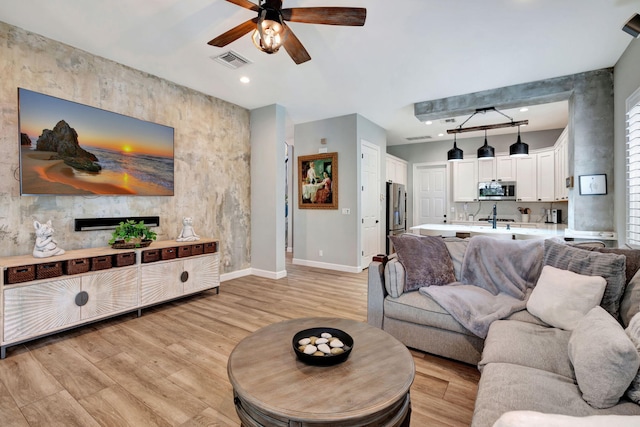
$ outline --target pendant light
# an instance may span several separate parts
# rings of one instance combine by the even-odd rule
[[[448,161],[452,162],[459,161],[463,160],[463,150],[459,149],[457,146],[457,135],[454,134],[454,144],[452,149],[448,151]]]
[[[491,159],[495,158],[495,151],[494,147],[488,145],[487,136],[487,130],[518,126],[518,138],[516,143],[510,146],[510,155],[515,157],[528,155],[528,145],[522,142],[520,138],[520,125],[527,125],[529,120],[514,121],[513,118],[500,111],[494,107],[477,108],[474,113],[465,120],[461,125],[454,129],[448,129],[447,133],[457,135],[455,134],[466,132],[474,132],[484,130],[485,136],[484,145],[477,150],[477,159]],[[463,127],[467,122],[477,114],[484,114],[488,112],[495,112],[509,119],[509,122],[469,127]],[[462,160],[462,150],[458,149],[454,138],[454,148],[448,152],[448,161]]]
[[[486,130],[485,128],[485,136],[484,145],[477,150],[477,155],[478,159],[490,159],[495,157],[495,151],[493,147],[488,145]]]
[[[520,132],[520,126],[518,126],[518,133],[517,142],[510,146],[510,157],[527,157],[529,154],[529,150],[528,144],[521,141]]]

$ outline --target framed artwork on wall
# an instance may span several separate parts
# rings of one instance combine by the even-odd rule
[[[323,153],[321,154],[302,156],[298,156],[298,183],[299,187],[298,192],[298,207],[301,209],[338,209],[338,153]]]
[[[593,175],[583,175],[579,176],[579,189],[580,195],[607,195],[607,187],[606,174],[595,174]]]

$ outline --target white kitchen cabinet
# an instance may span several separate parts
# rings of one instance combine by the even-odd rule
[[[477,159],[478,164],[477,168],[478,172],[477,182],[485,182],[492,181],[496,179],[496,158],[492,158],[488,159]]]
[[[499,181],[516,181],[516,158],[513,158],[507,155],[500,155],[496,157],[496,179]]]
[[[555,201],[564,201],[568,200],[569,190],[566,186],[566,180],[569,176],[568,153],[568,133],[566,127],[559,137],[556,143],[554,152],[555,154]]]
[[[555,200],[555,169],[554,150],[547,150],[547,151],[536,153],[537,167],[537,201],[546,202],[551,202]]]
[[[517,200],[525,202],[533,202],[537,201],[537,164],[536,166],[537,158],[535,154],[532,154],[528,157],[516,158],[516,181],[517,187],[516,192]]]
[[[386,181],[389,181],[402,184],[406,186],[408,181],[407,177],[408,173],[408,164],[406,161],[389,154],[386,154]]]
[[[491,159],[478,159],[478,182],[499,181],[516,181],[516,160],[507,155],[499,155]]]
[[[453,162],[453,200],[456,202],[468,202],[477,201],[478,185],[477,176],[477,167],[478,163],[477,159],[466,159],[457,162]]]

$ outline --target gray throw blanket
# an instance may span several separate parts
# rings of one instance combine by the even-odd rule
[[[486,337],[491,322],[504,318],[525,308],[527,300],[541,272],[544,253],[544,239],[520,240],[504,240],[483,236],[476,236],[469,241],[461,266],[460,281],[444,286],[421,287],[418,291],[429,296],[445,309],[468,330],[482,338]]]

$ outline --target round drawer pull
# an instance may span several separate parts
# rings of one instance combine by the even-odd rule
[[[183,271],[180,277],[180,279],[183,283],[187,281],[189,277],[189,273],[187,271]]]
[[[75,300],[76,305],[81,307],[82,306],[86,305],[89,299],[89,294],[85,291],[81,291],[76,295]]]

